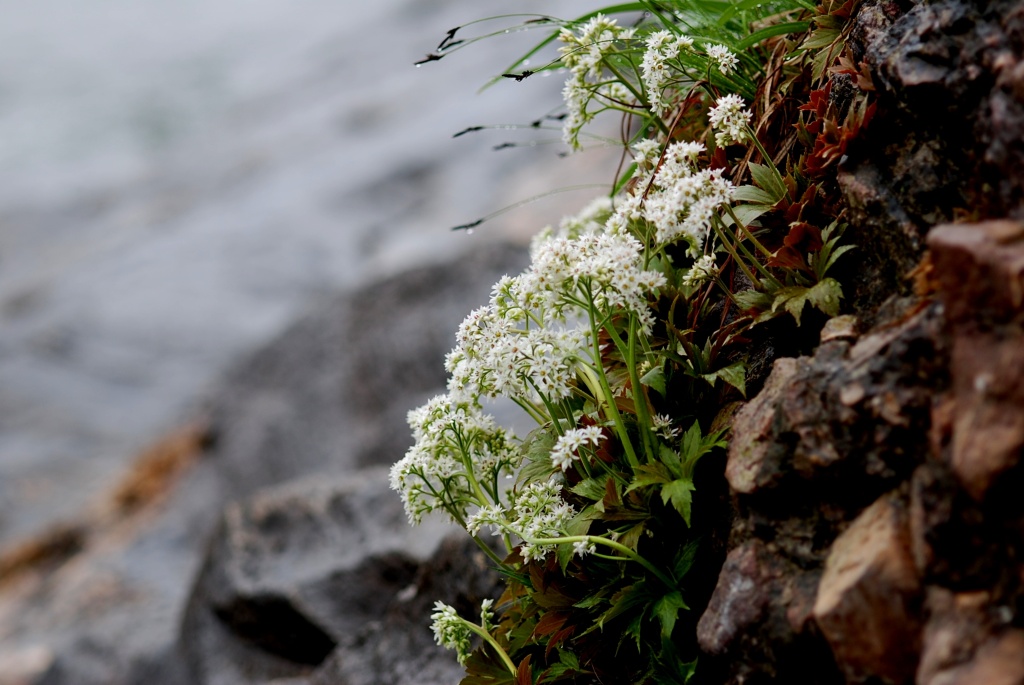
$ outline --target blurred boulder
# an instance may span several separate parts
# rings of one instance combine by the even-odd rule
[[[521,248],[488,243],[460,258],[458,263],[419,268],[324,301],[290,329],[242,362],[210,392],[204,417],[146,451],[104,499],[42,540],[30,540],[0,558],[0,613],[0,662],[18,685],[174,685],[197,682],[189,671],[217,674],[210,682],[252,669],[267,678],[309,674],[330,654],[346,652],[345,665],[323,667],[352,669],[360,646],[351,616],[395,615],[390,624],[368,623],[363,632],[388,626],[380,641],[363,636],[370,648],[389,655],[396,640],[431,641],[422,613],[403,619],[402,609],[414,606],[407,588],[428,586],[426,560],[440,545],[440,531],[408,528],[398,496],[385,488],[382,465],[398,460],[412,439],[404,415],[420,401],[444,389],[443,355],[453,346],[456,326],[471,309],[487,301],[491,285],[503,274],[519,272],[527,258]],[[248,531],[253,548],[223,540],[206,562],[202,588],[190,591],[226,505],[226,530]],[[219,655],[182,640],[194,662],[182,659],[178,633],[187,612],[189,627],[225,649]],[[260,496],[259,489],[304,476],[313,478],[310,492],[285,489]],[[477,577],[453,561],[475,556],[449,553],[455,568],[452,584]],[[405,629],[427,632],[422,638],[399,635]],[[365,485],[365,491],[343,497],[355,484]],[[417,602],[433,603],[434,589]],[[392,598],[405,589],[406,605]],[[451,669],[450,654],[436,661]],[[363,474],[363,465],[379,465]]]

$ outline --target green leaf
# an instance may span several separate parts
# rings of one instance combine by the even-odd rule
[[[574,546],[570,544],[560,544],[556,546],[556,558],[559,565],[559,568],[563,575],[565,574],[567,567],[574,555]]]
[[[851,250],[855,250],[857,246],[853,245],[843,245],[836,249],[830,254],[821,271],[822,276],[826,273],[840,256]]]
[[[809,50],[824,48],[833,44],[841,35],[841,31],[833,28],[819,28],[812,32],[804,42],[800,46],[802,49]]]
[[[768,294],[755,290],[750,289],[734,294],[734,299],[739,307],[744,310],[754,309],[759,310],[765,310],[770,309],[773,303],[772,299]]]
[[[737,362],[729,366],[719,370],[716,373],[723,381],[740,391],[741,395],[746,398],[745,383],[746,368],[744,362]]]
[[[734,207],[733,212],[738,220],[744,225],[748,226],[755,220],[764,214],[771,210],[771,206],[758,204],[747,204]]]
[[[749,163],[749,167],[753,179],[757,186],[763,189],[773,199],[771,203],[773,205],[787,195],[787,189],[777,172],[768,166],[754,163]]]
[[[627,493],[640,488],[655,485],[660,485],[671,481],[675,476],[670,472],[668,467],[664,463],[653,463],[642,465],[636,468],[633,480],[626,490]]]
[[[735,189],[733,197],[736,201],[747,202],[772,207],[778,202],[778,198],[774,197],[767,191],[752,185],[744,185]]]
[[[698,540],[693,540],[682,547],[675,559],[673,566],[673,576],[676,581],[680,581],[687,575],[695,560],[698,544]]]
[[[807,299],[814,306],[830,316],[836,316],[839,314],[840,300],[843,296],[841,286],[835,279],[830,278],[826,278],[808,290],[807,295]]]
[[[648,602],[651,595],[646,586],[646,581],[642,579],[618,592],[611,599],[611,606],[594,621],[598,628],[603,628],[604,624],[625,612]]]
[[[663,369],[660,365],[653,367],[639,379],[643,385],[650,387],[664,397],[666,394],[666,382]]]
[[[682,517],[689,527],[691,522],[692,496],[695,487],[691,479],[684,478],[673,481],[664,485],[661,490],[662,501],[666,504],[670,503]]]
[[[674,628],[679,610],[688,610],[689,608],[684,601],[679,591],[674,591],[660,598],[655,604],[653,608],[653,613],[657,618],[661,625],[661,636],[666,639],[670,637]]]
[[[809,22],[804,21],[773,25],[757,31],[751,34],[736,45],[737,49],[744,50],[774,36],[806,31],[809,26]]]
[[[524,460],[524,465],[520,472],[517,481],[519,485],[539,480],[546,480],[557,469],[552,464],[550,455],[557,438],[550,426],[542,426],[531,431],[523,441],[520,447]]]
[[[607,482],[610,476],[603,475],[583,480],[570,488],[571,492],[596,502],[599,502],[605,497]]]
[[[772,312],[777,311],[780,307],[784,307],[786,311],[793,315],[796,320],[798,327],[801,323],[801,315],[808,296],[808,289],[800,286],[788,286],[777,290],[772,306]]]

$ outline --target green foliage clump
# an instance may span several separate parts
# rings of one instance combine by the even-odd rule
[[[835,167],[873,112],[871,83],[844,48],[851,2],[667,0],[623,3],[568,21],[532,16],[522,27],[556,29],[503,75],[520,82],[543,70],[566,69],[562,138],[572,150],[609,142],[588,134],[596,117],[621,116],[625,165],[607,196],[533,239],[529,269],[495,284],[489,304],[469,314],[445,363],[450,376],[448,392],[409,414],[416,443],[391,471],[392,485],[402,496],[411,521],[440,510],[468,531],[507,578],[506,592],[473,623],[439,602],[433,618],[438,643],[455,649],[468,672],[463,685],[545,683],[683,683],[693,675],[698,657],[691,605],[708,600],[687,590],[702,553],[701,536],[713,528],[694,506],[699,462],[722,457],[730,413],[746,393],[747,335],[752,328],[784,314],[798,327],[811,309],[818,320],[839,314],[843,288],[828,272],[852,246],[839,244],[844,229],[835,182]],[[494,396],[512,399],[538,426],[521,440],[497,425],[483,409]],[[473,43],[456,38],[464,26],[449,32],[430,62]],[[523,70],[526,61],[557,42],[560,55],[535,71]],[[842,101],[830,95],[837,74],[854,86]],[[498,554],[480,537],[489,531],[502,539],[506,554]]]

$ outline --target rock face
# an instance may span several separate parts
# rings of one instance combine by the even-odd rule
[[[818,683],[905,683],[1020,682],[1020,644],[1024,599],[1024,505],[1021,501],[1024,399],[1020,394],[1024,276],[1024,224],[999,221],[936,227],[929,235],[932,293],[890,311],[894,317],[852,344],[844,339],[823,343],[813,357],[778,360],[762,392],[736,415],[726,471],[738,511],[728,558],[698,630],[700,644],[731,683],[770,682],[779,679]]]
[[[777,360],[761,391],[735,416],[726,472],[735,511],[727,559],[697,633],[710,683],[1023,683],[1021,639],[1024,621],[1024,470],[1024,211],[1024,6],[1011,0],[911,2],[866,0],[855,7],[848,46],[874,82],[877,114],[840,166],[837,180],[848,208],[848,234],[859,248],[846,276],[860,336],[827,329],[813,355]]]
[[[491,285],[503,274],[520,271],[526,257],[521,249],[491,244],[475,250],[455,264],[421,268],[325,302],[264,349],[238,364],[211,395],[205,419],[168,437],[146,454],[103,504],[35,543],[0,557],[0,685],[162,685],[265,682],[275,678],[319,678],[321,682],[452,683],[459,675],[458,663],[434,646],[428,625],[432,602],[444,598],[468,613],[491,589],[492,575],[483,573],[478,553],[459,542],[444,544],[445,526],[408,527],[398,497],[387,490],[383,465],[396,461],[412,440],[404,415],[422,399],[444,390],[443,356],[454,343],[453,332],[466,313],[486,300]],[[219,536],[208,545],[220,519]]]
[[[227,685],[269,681],[275,678],[310,676],[313,682],[378,683],[442,682],[459,678],[458,664],[433,643],[428,629],[431,604],[436,600],[470,606],[498,592],[484,554],[461,534],[442,545],[444,535],[454,529],[433,521],[414,529],[407,524],[401,502],[388,487],[386,469],[373,469],[334,479],[319,477],[259,493],[247,501],[229,506],[196,582],[181,631],[181,653],[191,670],[189,682]]]

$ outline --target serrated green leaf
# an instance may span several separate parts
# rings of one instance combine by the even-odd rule
[[[670,637],[673,630],[680,610],[688,610],[689,608],[683,599],[680,591],[674,591],[659,599],[655,604],[653,608],[653,614],[659,621],[661,625],[661,636],[666,639]]]
[[[839,314],[840,300],[843,296],[841,286],[835,279],[830,278],[826,278],[808,290],[807,297],[811,304],[823,312],[831,316],[836,316]]]
[[[682,460],[679,454],[667,445],[661,443],[659,451],[659,456],[662,462],[673,475],[673,478],[681,477],[683,475],[682,466]]]
[[[580,496],[596,502],[600,502],[606,493],[607,482],[610,476],[602,475],[581,481],[570,488],[571,492]]]
[[[688,573],[694,563],[698,547],[698,540],[693,540],[682,547],[675,559],[673,565],[673,576],[676,581],[681,581]]]
[[[746,397],[745,385],[746,365],[742,362],[737,362],[716,372],[723,381],[740,391],[742,396]]]
[[[772,312],[778,311],[780,307],[784,307],[786,311],[793,315],[796,320],[798,326],[801,325],[801,317],[802,311],[807,300],[808,289],[801,286],[787,286],[777,291],[772,305]]]
[[[770,309],[774,301],[768,294],[755,290],[750,289],[734,294],[734,299],[739,307],[744,310],[754,309],[765,310]]]
[[[771,204],[773,205],[787,195],[787,188],[776,172],[766,165],[751,163],[748,165],[755,184],[766,192],[768,196],[772,198]]]
[[[639,466],[636,468],[634,478],[625,491],[627,493],[640,488],[655,485],[660,485],[670,481],[675,477],[663,463],[652,463]]]
[[[688,463],[699,457],[702,453],[702,435],[699,423],[695,421],[691,426],[684,434],[681,443],[682,463]]]
[[[692,509],[692,492],[696,489],[691,479],[684,478],[675,480],[662,486],[661,491],[662,500],[664,504],[670,503],[682,517],[687,525],[690,526]]]
[[[660,365],[653,367],[639,379],[643,385],[650,387],[664,397],[666,393],[666,382],[663,369]]]

